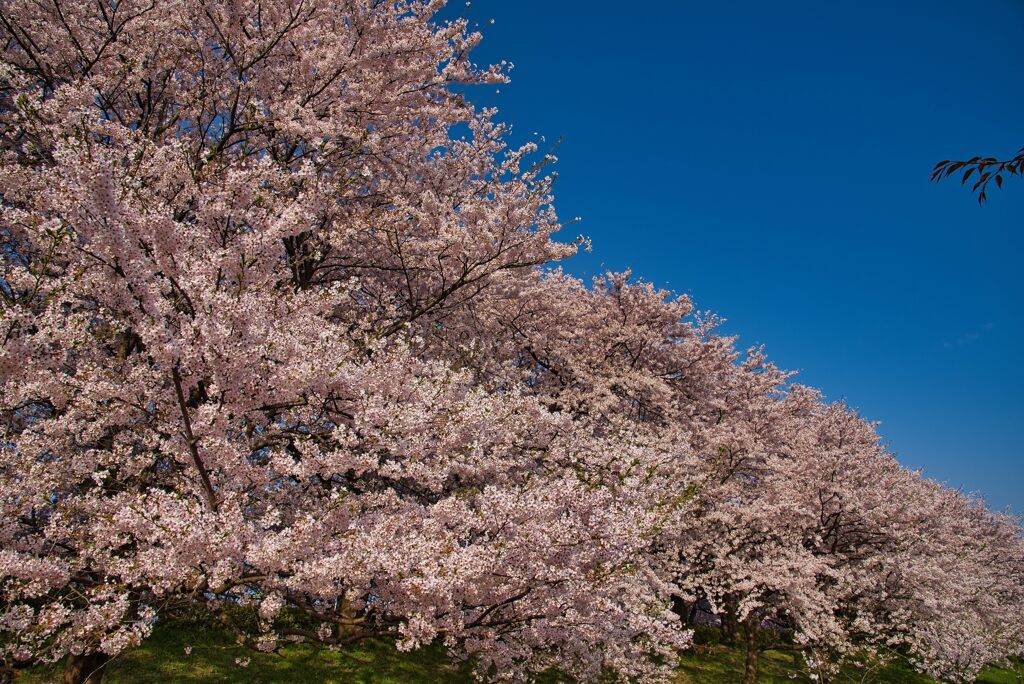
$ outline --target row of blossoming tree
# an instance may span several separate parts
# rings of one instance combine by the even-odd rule
[[[1024,550],[1018,521],[898,466],[870,423],[796,384],[755,349],[743,353],[688,301],[614,273],[589,286],[553,267],[580,245],[557,241],[548,162],[532,145],[510,150],[493,111],[476,109],[464,98],[465,85],[504,81],[503,67],[476,68],[468,54],[480,37],[462,22],[433,19],[442,2],[357,0],[6,0],[0,3],[0,146],[0,336],[0,658],[7,669],[66,658],[66,682],[98,681],[106,660],[146,639],[156,623],[202,606],[252,648],[269,652],[295,640],[335,648],[366,638],[390,638],[407,650],[439,640],[488,678],[521,679],[552,666],[586,681],[611,674],[656,682],[692,637],[681,615],[700,601],[749,644],[748,665],[756,666],[755,634],[768,620],[783,628],[823,678],[847,655],[877,648],[902,648],[923,670],[968,679],[985,663],[1020,653],[1024,628]]]

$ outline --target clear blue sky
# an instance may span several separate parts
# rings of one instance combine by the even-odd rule
[[[517,143],[537,133],[566,140],[558,150],[557,206],[562,217],[584,217],[572,230],[592,237],[593,251],[566,264],[578,276],[627,268],[729,319],[724,330],[739,335],[741,346],[764,343],[771,358],[835,400],[844,398],[880,427],[900,461],[948,484],[983,494],[993,507],[1024,510],[1024,179],[1012,179],[982,207],[956,181],[931,186],[928,171],[940,159],[1011,154],[1024,145],[1024,0],[702,2],[659,0],[626,4],[564,0],[475,0],[469,8],[456,0],[449,9],[480,23],[486,38],[474,56],[479,63],[508,59],[515,64],[511,85],[471,93],[478,104],[498,106]]]

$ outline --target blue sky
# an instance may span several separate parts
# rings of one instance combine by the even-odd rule
[[[594,250],[565,264],[579,276],[627,268],[727,318],[726,331],[740,336],[740,345],[765,344],[770,357],[834,399],[845,399],[879,427],[902,462],[952,486],[983,494],[992,506],[1024,513],[1024,268],[1024,179],[1012,179],[982,207],[956,182],[930,185],[929,170],[938,160],[982,155],[1009,156],[1024,144],[1024,2],[1017,0],[706,2],[652,0],[642,3],[475,0],[468,8],[458,1],[449,8],[481,24],[486,38],[474,56],[481,63],[507,59],[515,64],[511,85],[472,92],[476,103],[498,106],[517,143],[537,132],[551,141],[562,135],[555,192],[562,217],[584,217],[572,230],[592,237]]]

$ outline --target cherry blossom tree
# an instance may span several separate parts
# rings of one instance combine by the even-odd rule
[[[870,649],[882,654],[894,648],[911,648],[917,666],[939,676],[968,680],[985,664],[1021,652],[1021,561],[1024,556],[1019,520],[991,513],[979,502],[906,470],[885,449],[874,427],[842,404],[826,405],[818,392],[789,383],[791,375],[774,367],[757,348],[738,354],[731,339],[714,334],[715,318],[693,318],[691,302],[630,281],[628,274],[610,275],[589,287],[559,274],[547,274],[531,290],[501,297],[490,311],[477,310],[472,338],[497,341],[477,355],[481,360],[512,359],[495,368],[520,368],[530,376],[527,383],[551,408],[622,433],[643,434],[654,450],[667,455],[662,461],[606,458],[604,471],[619,474],[643,464],[661,499],[673,502],[651,550],[685,599],[709,601],[747,651],[746,681],[756,681],[758,650],[780,642],[758,637],[768,623],[792,633],[795,648],[823,681],[843,659]]]
[[[682,583],[691,593],[710,600],[741,631],[747,655],[745,682],[756,681],[758,649],[779,646],[777,640],[757,640],[757,633],[768,621],[793,633],[792,649],[802,652],[817,679],[825,682],[843,660],[869,650],[883,655],[893,649],[909,649],[916,665],[935,676],[969,682],[985,664],[1020,653],[1024,635],[1020,609],[1024,553],[1019,520],[990,512],[979,502],[901,467],[882,445],[874,427],[842,404],[825,405],[817,392],[796,385],[777,403],[755,438],[729,451],[729,468],[701,491],[701,499],[682,546],[686,572]]]
[[[5,439],[2,473],[2,654],[12,664],[68,657],[69,681],[96,680],[106,659],[146,638],[156,621],[198,601],[207,604],[248,646],[269,651],[292,639],[335,646],[382,635],[409,649],[439,639],[475,659],[481,674],[510,679],[554,665],[586,679],[608,670],[655,679],[688,638],[667,606],[671,585],[658,577],[647,549],[661,517],[638,476],[603,485],[572,465],[597,454],[648,447],[577,424],[517,385],[487,384],[453,352],[437,354],[437,337],[487,289],[534,278],[533,267],[574,253],[575,245],[552,241],[559,227],[543,166],[524,163],[535,147],[507,150],[492,111],[475,109],[451,86],[502,81],[501,67],[478,69],[467,58],[478,38],[463,22],[435,23],[436,2],[129,2],[10,2],[3,6],[3,347],[1,359]],[[257,627],[235,620],[238,607],[256,608]]]

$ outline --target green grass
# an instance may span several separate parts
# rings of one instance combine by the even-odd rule
[[[310,682],[329,684],[453,684],[473,681],[467,667],[452,662],[438,645],[410,653],[399,653],[391,644],[368,642],[339,653],[298,645],[283,648],[281,655],[255,653],[236,644],[228,633],[214,626],[190,623],[161,626],[141,647],[122,654],[109,664],[104,679],[105,684],[183,684],[198,683],[299,684]],[[742,680],[743,654],[739,650],[717,645],[697,646],[682,655],[677,684],[728,684]],[[863,668],[847,666],[834,684],[935,684],[933,680],[916,673],[904,662],[894,661],[888,664],[869,663]],[[766,684],[809,684],[810,680],[800,673],[797,656],[789,652],[767,651],[761,655],[759,682]],[[1024,684],[1024,663],[1014,670],[989,668],[978,678],[978,684]],[[38,684],[59,681],[60,666],[32,668],[16,679],[17,684]],[[236,664],[236,658],[250,660],[246,668]],[[190,655],[185,652],[186,646],[192,646]]]
[[[696,647],[681,656],[679,684],[724,684],[741,681],[744,668],[744,654],[741,650],[717,645]],[[914,671],[904,659],[894,659],[885,663],[860,658],[863,667],[847,664],[834,680],[832,684],[935,684],[935,680]],[[798,655],[793,652],[767,651],[761,654],[758,681],[764,684],[810,684],[811,680],[802,673]],[[1013,670],[991,667],[982,672],[977,680],[977,684],[1024,684],[1024,664],[1020,664]]]
[[[679,684],[703,684],[737,682],[741,680],[744,668],[744,654],[741,650],[720,646],[699,646],[682,655]],[[851,664],[844,668],[834,684],[851,684],[855,682],[871,682],[891,684],[935,684],[932,680],[913,671],[906,663],[896,662],[885,665],[872,661],[861,669]],[[765,684],[805,684],[811,681],[802,673],[798,654],[791,652],[767,651],[761,654],[759,665],[759,681]]]
[[[258,653],[238,645],[227,631],[211,626],[188,624],[166,626],[159,629],[140,647],[120,655],[110,663],[104,676],[104,684],[178,684],[205,683],[294,684],[309,682],[328,684],[454,684],[471,681],[468,672],[451,661],[439,645],[409,653],[399,653],[391,644],[368,641],[339,653],[303,645],[293,645],[282,648],[281,655]],[[15,680],[19,684],[40,684],[59,681],[60,667],[34,668]],[[246,667],[236,664],[236,659],[250,659]],[[186,646],[191,646],[191,654],[186,654]]]

